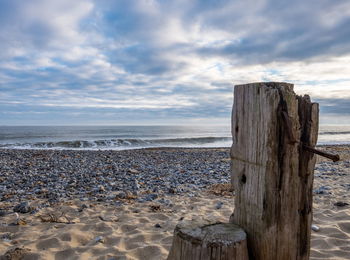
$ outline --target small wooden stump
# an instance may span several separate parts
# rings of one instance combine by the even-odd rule
[[[209,223],[190,221],[185,221],[175,226],[173,243],[167,260],[238,260],[249,260],[248,255],[246,238],[246,234],[243,229],[236,225],[231,223]]]

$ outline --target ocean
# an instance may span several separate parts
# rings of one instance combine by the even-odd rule
[[[230,126],[205,126],[201,125],[193,126],[171,126],[166,126],[0,126],[0,148],[23,149],[68,149],[107,150],[105,149],[118,150],[157,147],[230,147],[232,143],[230,130]],[[321,125],[319,130],[318,145],[331,144],[350,144],[350,125]]]

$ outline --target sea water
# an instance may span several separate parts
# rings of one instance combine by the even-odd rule
[[[230,126],[224,125],[210,125],[176,126],[161,126],[0,126],[0,148],[27,149],[77,149],[100,150],[110,149],[117,150],[143,148],[158,147],[230,147],[232,142]],[[318,138],[318,144],[350,144],[350,125],[321,125]]]

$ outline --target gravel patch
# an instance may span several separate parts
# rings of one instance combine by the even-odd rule
[[[59,202],[77,198],[83,201],[91,200],[109,202],[115,202],[117,198],[132,196],[137,197],[139,202],[146,201],[151,201],[157,198],[159,194],[182,194],[186,196],[193,196],[198,191],[205,189],[213,184],[230,182],[230,172],[229,149],[149,149],[114,151],[61,150],[16,150],[4,149],[0,150],[0,200],[15,204],[34,199],[44,199],[50,202]]]

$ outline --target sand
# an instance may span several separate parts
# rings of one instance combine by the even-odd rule
[[[12,254],[22,255],[24,259],[166,259],[169,250],[172,242],[172,236],[175,225],[182,219],[213,219],[226,222],[233,211],[234,198],[229,191],[214,193],[205,190],[197,193],[195,197],[189,197],[184,194],[163,195],[164,199],[168,199],[171,203],[167,205],[153,201],[140,203],[132,199],[124,201],[123,206],[116,206],[101,202],[86,202],[78,200],[72,200],[47,208],[42,209],[34,214],[19,214],[19,220],[14,212],[0,217],[0,256],[12,249]],[[350,190],[350,174],[349,151],[348,147],[328,147],[321,148],[339,152],[343,161],[339,163],[331,163],[320,158],[316,167],[314,188],[318,189],[323,186],[328,186],[324,193],[314,195],[314,217],[313,223],[319,227],[319,231],[312,231],[311,252],[311,259],[350,259],[350,205],[338,206],[334,203],[341,202],[350,203],[348,195]]]
[[[82,203],[78,200],[50,210],[57,212],[65,212],[71,224],[61,223],[43,223],[38,216],[45,215],[44,211],[37,214],[25,216],[21,215],[28,224],[16,226],[1,227],[1,234],[11,233],[11,241],[0,243],[0,252],[4,253],[11,247],[23,247],[31,250],[27,259],[75,259],[165,259],[171,246],[173,230],[176,224],[181,218],[188,219],[203,217],[226,221],[232,210],[232,197],[220,197],[213,195],[206,194],[193,198],[185,198],[181,196],[171,196],[174,206],[170,207],[151,202],[145,203],[131,203],[125,206],[118,207],[106,206],[102,204],[92,204],[81,212],[77,212]],[[16,221],[15,214],[6,217],[1,221],[10,223]],[[222,208],[216,209],[217,202],[223,202]],[[62,222],[66,222],[66,218],[61,218]]]

